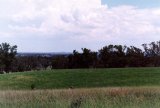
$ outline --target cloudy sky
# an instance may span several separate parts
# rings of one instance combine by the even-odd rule
[[[72,52],[74,49],[79,50],[84,47],[89,48],[93,50],[97,50],[106,45],[111,44],[134,45],[141,48],[141,44],[160,40],[160,0],[96,0],[0,0],[0,42],[7,42],[13,45],[18,45],[18,51],[21,52]]]

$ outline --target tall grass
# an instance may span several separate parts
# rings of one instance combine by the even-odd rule
[[[143,88],[136,87],[134,88],[103,88],[83,89],[76,89],[56,90],[36,90],[16,91],[0,91],[0,107],[3,108],[160,108],[160,88],[151,88],[147,87]]]

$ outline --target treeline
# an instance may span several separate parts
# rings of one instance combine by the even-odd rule
[[[138,48],[134,46],[130,46],[116,45],[109,45],[105,46],[102,48],[97,52],[91,51],[91,50],[86,48],[82,48],[82,52],[81,53],[75,50],[74,49],[73,54],[70,55],[66,57],[67,56],[58,56],[52,59],[52,68],[57,69],[67,68],[71,69],[78,68],[115,68],[134,67],[156,67],[160,66],[160,41],[156,41],[158,42],[152,42],[149,44],[143,44],[143,49]]]
[[[96,52],[86,48],[82,48],[81,52],[74,50],[73,53],[65,55],[59,55],[47,57],[48,56],[24,56],[16,55],[17,53],[17,46],[10,46],[10,45],[6,43],[2,43],[0,46],[0,71],[3,72],[3,71],[8,72],[19,72],[35,70],[50,69],[67,69],[88,68],[114,68],[135,67],[156,67],[160,66],[160,41],[156,41],[158,42],[153,42],[149,44],[143,44],[143,49],[138,48],[134,46],[130,46],[116,45],[109,45],[105,46]]]

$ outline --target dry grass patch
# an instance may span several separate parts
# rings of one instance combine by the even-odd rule
[[[16,91],[0,91],[0,107],[15,108],[19,107],[24,108],[32,107],[35,108],[40,108],[44,107],[51,108],[107,108],[143,108],[150,108],[151,106],[155,108],[159,108],[160,106],[159,101],[160,103],[160,88],[144,88],[139,88],[135,87],[137,88],[102,88],[84,89],[80,89],[50,90],[36,90]]]
[[[19,75],[17,75],[15,79],[18,80],[32,80],[35,79],[31,76]]]

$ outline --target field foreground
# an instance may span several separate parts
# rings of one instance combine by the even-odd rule
[[[100,88],[84,89],[80,89],[50,90],[27,90],[19,91],[15,90],[9,91],[0,91],[0,107],[7,108],[160,108],[160,88],[158,87],[151,87],[153,88],[147,87],[141,87],[143,88],[135,87],[129,88],[125,87],[127,88]]]

